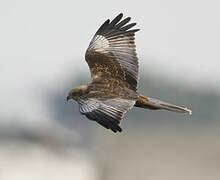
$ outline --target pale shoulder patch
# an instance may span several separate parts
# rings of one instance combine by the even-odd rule
[[[92,40],[90,46],[89,44],[89,49],[92,50],[96,51],[97,52],[102,52],[102,53],[106,51],[106,48],[107,50],[110,46],[110,44],[108,40],[108,39],[101,35],[96,35]]]

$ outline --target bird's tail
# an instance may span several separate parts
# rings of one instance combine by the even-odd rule
[[[185,107],[182,107],[165,102],[157,99],[148,97],[141,95],[139,95],[138,99],[135,104],[136,107],[144,108],[148,109],[157,110],[162,109],[175,112],[184,113],[192,114],[192,111],[189,109]]]

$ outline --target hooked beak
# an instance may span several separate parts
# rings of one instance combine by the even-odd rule
[[[66,101],[69,101],[67,100],[71,99],[69,95],[66,97]]]

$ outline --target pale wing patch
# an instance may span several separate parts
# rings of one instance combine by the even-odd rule
[[[80,111],[81,113],[86,112],[92,112],[92,111],[97,109],[98,107],[99,109],[100,103],[98,101],[90,100],[81,100],[79,101],[80,107]]]
[[[108,39],[101,35],[96,35],[92,40],[90,46],[89,44],[89,49],[92,50],[94,50],[96,52],[105,53],[106,51],[106,49],[108,49],[110,45]]]
[[[118,98],[106,100],[103,102],[105,104],[103,105],[110,106],[116,111],[120,111],[123,114],[122,117],[123,118],[125,114],[126,113],[134,106],[135,102],[134,100],[128,100]]]

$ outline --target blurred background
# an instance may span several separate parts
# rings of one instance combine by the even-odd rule
[[[122,179],[131,180],[135,179],[160,180],[220,180],[220,71],[220,2],[216,0],[192,0],[178,1],[174,0],[118,1],[104,1],[40,0],[36,1],[22,0],[0,0],[0,79],[1,89],[0,112],[0,180],[46,180],[50,178],[57,180],[61,179],[92,180],[115,180]],[[139,91],[151,97],[156,97],[166,101],[189,107],[193,110],[192,116],[162,111],[152,111],[135,108],[129,112],[122,124],[123,132],[115,134],[88,120],[79,114],[78,105],[74,102],[66,102],[66,95],[72,87],[89,81],[90,76],[88,67],[84,59],[84,53],[93,35],[100,25],[108,18],[112,19],[121,12],[132,17],[132,21],[137,22],[137,27],[142,30],[136,34],[137,49],[140,65],[140,80]]]

